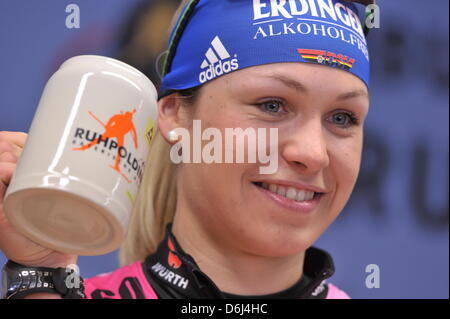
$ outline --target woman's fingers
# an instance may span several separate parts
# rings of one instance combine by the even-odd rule
[[[20,148],[23,148],[25,144],[28,135],[29,134],[22,132],[1,131],[0,132],[0,144],[3,140],[3,142],[9,142]]]
[[[4,162],[7,163],[17,163],[19,155],[19,151],[9,151],[5,152],[0,152],[0,163]]]
[[[0,162],[16,163],[20,156],[24,145],[26,140],[27,134],[20,132],[12,132],[0,131]]]
[[[6,190],[6,188],[9,184],[16,168],[16,164],[15,163],[7,162],[1,162],[0,160],[0,204],[2,203],[2,199]]]

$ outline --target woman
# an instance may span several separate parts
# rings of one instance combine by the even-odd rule
[[[128,265],[108,274],[85,280],[85,293],[88,298],[262,298],[348,298],[347,294],[324,281],[334,273],[332,258],[325,251],[310,247],[341,212],[353,189],[359,171],[363,137],[363,125],[369,106],[368,90],[369,68],[367,49],[361,25],[356,17],[354,5],[339,1],[294,1],[286,2],[193,0],[184,4],[171,36],[159,101],[159,131],[153,143],[144,179],[135,208],[128,235],[121,252],[122,263]],[[277,130],[276,170],[267,175],[260,172],[261,163],[171,163],[169,155],[171,145],[182,145],[180,152],[195,152],[180,143],[179,128],[192,133],[195,120],[200,120],[203,128],[215,128],[223,134],[227,128]],[[19,264],[13,266],[62,267],[76,262],[76,257],[48,250],[29,241],[13,230],[2,215],[0,221],[0,247],[8,258]],[[11,177],[25,139],[24,134],[3,132],[0,138],[1,191],[2,197]],[[28,298],[51,297],[78,297],[58,290],[59,294],[24,293]],[[273,146],[266,143],[266,150]]]

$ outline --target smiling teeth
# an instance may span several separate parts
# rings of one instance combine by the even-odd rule
[[[269,191],[288,198],[297,201],[306,201],[311,200],[314,196],[314,192],[310,191],[303,190],[299,190],[292,187],[287,187],[281,186],[274,184],[261,183],[261,187]]]

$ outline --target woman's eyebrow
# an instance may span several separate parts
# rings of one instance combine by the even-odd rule
[[[336,99],[338,101],[346,100],[349,99],[359,97],[361,96],[366,97],[369,99],[369,96],[366,90],[362,89],[355,89],[355,90],[344,93],[339,95]]]
[[[281,82],[288,87],[293,89],[302,93],[306,93],[309,91],[308,90],[305,85],[302,84],[302,83],[287,77],[280,75],[270,75],[267,77]]]
[[[282,75],[275,74],[273,75],[269,75],[268,78],[276,80],[281,82],[288,87],[305,94],[309,92],[305,85],[298,81]],[[340,94],[335,100],[340,101],[358,97],[363,96],[367,97],[369,100],[369,96],[367,91],[363,89],[355,89],[355,90]]]

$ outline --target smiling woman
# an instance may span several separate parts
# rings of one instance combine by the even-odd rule
[[[363,126],[369,105],[368,85],[369,71],[368,59],[357,43],[348,43],[340,39],[330,40],[322,37],[321,31],[310,24],[312,34],[302,36],[292,34],[257,42],[252,36],[258,25],[245,22],[253,10],[251,4],[242,2],[187,1],[172,32],[159,103],[160,116],[158,137],[155,141],[151,167],[147,171],[146,189],[139,197],[128,238],[121,252],[122,261],[127,264],[136,260],[142,260],[152,286],[160,298],[210,297],[329,298],[347,296],[332,285],[322,284],[334,272],[331,258],[326,252],[311,246],[341,212],[353,190],[359,171],[363,139]],[[170,145],[185,145],[176,149],[181,154],[195,152],[193,145],[180,143],[179,138],[173,138],[173,131],[181,129],[193,135],[196,121],[200,121],[205,129],[213,128],[223,133],[229,128],[277,130],[277,171],[267,175],[259,173],[259,163],[181,163],[175,166],[167,160]],[[207,278],[209,290],[202,293],[190,274],[193,268]],[[171,266],[166,259],[168,250],[184,261],[179,268]],[[293,21],[293,16],[267,22],[266,28]],[[188,289],[177,285],[183,280],[171,280],[175,274],[189,281]],[[337,8],[356,9],[345,2],[333,1]],[[307,56],[299,54],[300,38],[303,47],[309,48]],[[225,30],[223,21],[234,21],[235,27]],[[168,249],[167,238],[174,240],[174,249]],[[329,22],[326,16],[318,16],[323,26]],[[219,16],[218,11],[224,16],[213,24],[210,18]],[[256,1],[260,9],[270,2]],[[148,239],[145,243],[137,244],[143,238]]]
[[[229,127],[278,128],[278,170],[272,175],[260,175],[257,164],[183,165],[177,171],[178,202],[172,229],[181,247],[191,255],[203,271],[213,278],[215,283],[224,291],[242,295],[258,295],[274,293],[294,285],[301,276],[304,253],[339,214],[350,196],[359,171],[363,132],[362,125],[368,109],[367,95],[349,94],[351,92],[366,91],[364,83],[350,73],[317,65],[280,63],[247,68],[219,78],[204,85],[199,92],[194,107],[186,106],[178,99],[167,97],[160,102],[161,112],[160,130],[164,136],[172,127],[188,127],[192,118],[201,119],[210,126],[224,130]],[[273,279],[266,282],[261,281],[260,277]],[[356,117],[359,124],[353,124]]]
[[[170,37],[158,107],[158,131],[154,139],[126,239],[121,250],[122,269],[85,280],[85,290],[87,298],[290,298],[321,299],[348,298],[347,294],[325,280],[334,274],[333,260],[327,252],[312,246],[329,225],[338,217],[350,197],[359,173],[363,140],[363,125],[369,109],[369,60],[362,24],[356,19],[357,7],[346,1],[308,1],[309,6],[299,7],[307,1],[280,2],[257,0],[191,0],[184,2],[179,11]],[[192,154],[208,145],[208,138],[191,141],[198,128],[199,120],[203,128],[214,130],[206,136],[226,136],[227,130],[276,132],[276,139],[253,140],[247,135],[240,142],[246,151],[256,150],[276,156],[276,169],[264,175],[259,169],[263,160],[242,162],[218,161],[171,162],[170,147],[176,146],[174,153],[181,155]],[[334,37],[326,32],[330,24],[344,37]],[[269,31],[264,37],[253,37],[262,25]],[[223,154],[230,150],[225,144],[214,150]],[[178,131],[185,132],[184,143],[179,143]],[[290,32],[294,24],[299,24],[298,32]],[[272,30],[285,30],[277,35]]]

